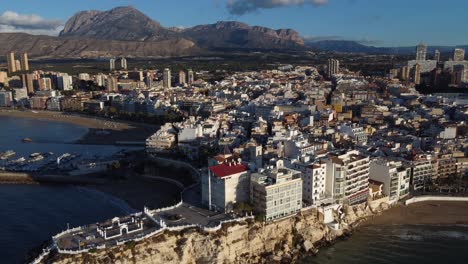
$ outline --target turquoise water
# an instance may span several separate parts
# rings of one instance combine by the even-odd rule
[[[421,263],[428,264],[468,264],[468,226],[398,226],[394,225],[392,226],[370,226],[361,228],[351,236],[348,240],[339,242],[329,247],[320,249],[318,256],[306,258],[302,263],[319,264],[392,264],[396,263],[400,264],[417,264]]]

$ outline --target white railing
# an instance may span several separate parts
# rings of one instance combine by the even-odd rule
[[[57,239],[59,237],[63,236],[63,235],[79,231],[83,230],[81,226],[78,227],[66,230],[63,231],[57,234],[52,237],[53,239]]]
[[[54,247],[54,245],[52,244],[43,249],[43,252],[32,261],[31,264],[37,264],[41,263],[43,259],[47,256]]]
[[[161,212],[168,211],[176,208],[182,205],[183,203],[183,201],[181,201],[175,205],[163,208],[158,209],[154,209],[152,210],[146,207],[144,207],[144,213],[152,215]]]
[[[220,222],[217,226],[213,227],[202,227],[200,228],[207,232],[214,232],[219,230],[222,228],[223,224],[231,223],[236,222],[240,222],[245,221],[249,219],[254,219],[254,216],[252,215],[247,216],[238,218],[221,221]]]

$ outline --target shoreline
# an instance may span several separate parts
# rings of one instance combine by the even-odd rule
[[[359,224],[358,228],[362,226],[389,225],[434,225],[439,226],[462,225],[468,225],[468,202],[452,201],[425,201],[416,203],[408,205],[403,205],[399,204],[386,210],[380,214],[370,217]]]
[[[116,145],[118,141],[143,142],[157,130],[158,126],[149,124],[107,119],[98,117],[87,116],[75,113],[43,111],[24,111],[2,108],[0,111],[0,116],[19,118],[34,119],[43,121],[60,122],[80,126],[88,129],[88,132],[79,139],[74,142],[74,144],[95,145]],[[107,131],[104,133],[101,131]]]

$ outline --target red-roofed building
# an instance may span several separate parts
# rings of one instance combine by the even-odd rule
[[[202,176],[202,203],[208,207],[211,210],[227,212],[232,210],[232,206],[236,203],[241,202],[249,202],[250,180],[250,175],[246,166],[238,162],[228,162],[208,167],[208,175]]]

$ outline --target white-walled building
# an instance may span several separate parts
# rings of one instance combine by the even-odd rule
[[[326,191],[332,194],[334,200],[340,203],[355,204],[361,203],[366,201],[369,194],[369,157],[362,156],[357,150],[350,151],[336,154],[331,154],[324,160],[327,164],[326,172]]]
[[[294,214],[300,211],[302,207],[302,184],[301,173],[281,166],[273,167],[259,173],[252,174],[251,179],[251,202],[257,215],[263,216],[264,220],[268,221]]]
[[[405,197],[409,194],[411,169],[409,166],[405,166],[401,161],[391,161],[380,159],[376,159],[378,160],[374,160],[370,163],[369,174],[369,179],[383,183],[383,187],[382,191],[383,195],[388,196],[390,201],[391,202],[395,202]]]
[[[346,135],[351,138],[353,142],[359,143],[363,143],[367,142],[368,137],[367,134],[362,126],[359,126],[354,124],[352,125],[344,125],[340,126],[340,134],[345,135]]]
[[[414,190],[422,190],[427,182],[431,180],[434,176],[434,169],[432,164],[431,159],[428,158],[424,156],[425,157],[420,157],[416,160],[412,162],[411,182],[411,186],[412,184]]]
[[[302,175],[303,183],[303,200],[309,203],[316,205],[326,202],[331,195],[326,193],[326,163],[316,163],[307,167],[306,172]]]
[[[249,183],[250,179],[247,167],[239,162],[229,162],[208,167],[208,173],[202,177],[202,204],[206,206],[211,210],[223,212],[228,212],[232,210],[233,205],[239,202],[249,202],[249,193],[250,187]]]

